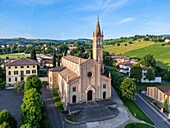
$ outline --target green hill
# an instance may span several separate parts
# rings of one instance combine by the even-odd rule
[[[157,61],[157,65],[162,67],[165,68],[170,67],[170,45],[161,46],[161,43],[157,43],[146,47],[134,50],[129,51],[124,54],[124,55],[132,57],[136,57],[141,58],[147,54],[152,54]]]
[[[133,44],[130,44],[126,42],[120,43],[120,46],[114,45],[105,45],[104,48],[105,50],[111,53],[116,54],[123,54],[129,51],[142,48],[145,47],[155,44],[154,42],[148,41],[143,41],[139,42],[133,42]],[[124,45],[127,44],[127,46]]]
[[[104,49],[109,52],[111,53],[118,54],[122,54],[130,57],[134,57],[141,58],[147,54],[152,54],[157,61],[157,65],[162,67],[165,68],[170,67],[170,45],[161,46],[162,43],[157,43],[149,41],[143,41],[139,42],[135,42],[132,44],[128,44],[127,42],[128,46],[123,45],[126,43],[121,43],[120,46],[114,45],[115,46],[111,45],[108,45],[104,46]]]

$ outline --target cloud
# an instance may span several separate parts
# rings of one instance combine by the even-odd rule
[[[132,17],[129,17],[125,18],[117,22],[116,25],[118,25],[126,23],[131,22],[135,20],[136,19]]]
[[[113,0],[115,1],[111,0],[96,0],[95,2],[91,2],[91,3],[85,6],[80,7],[78,10],[83,11],[103,11],[103,13],[110,11],[116,10],[117,9],[121,7],[127,3],[128,3],[128,0]]]

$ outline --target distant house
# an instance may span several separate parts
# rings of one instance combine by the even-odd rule
[[[128,62],[121,62],[117,64],[117,65],[119,72],[120,72],[130,77],[130,75],[131,67],[136,63]],[[146,75],[147,71],[149,68],[145,66],[141,66],[142,70],[142,76],[141,83],[161,83],[162,80],[161,77],[155,77],[155,79],[150,81],[147,79],[146,80]]]
[[[111,56],[112,59],[116,60],[116,64],[127,62],[130,62],[130,58],[126,56]]]
[[[152,98],[162,103],[164,103],[165,99],[168,98],[168,104],[170,104],[170,86],[156,86],[154,87],[147,87],[147,95]]]
[[[21,59],[18,59],[9,63],[8,62],[5,66],[6,70],[6,84],[7,88],[9,86],[13,86],[16,82],[21,81],[25,81],[28,76],[31,75],[37,75],[38,71],[37,70],[38,63],[34,60],[23,58],[19,58]]]
[[[2,65],[1,63],[1,68],[4,69],[5,69],[5,65],[16,60],[17,59],[4,59]]]
[[[68,50],[67,51],[68,55],[72,50],[77,48],[77,46],[70,46]]]

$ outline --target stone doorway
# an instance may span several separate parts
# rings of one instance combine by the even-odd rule
[[[106,92],[103,92],[103,99],[106,99]]]
[[[88,101],[92,101],[92,90],[89,90],[87,94],[87,99]]]

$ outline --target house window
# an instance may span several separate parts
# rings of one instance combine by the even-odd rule
[[[8,69],[11,69],[11,67],[8,67]]]
[[[51,76],[50,78],[50,83],[51,81]]]
[[[35,68],[35,65],[33,65],[33,68]]]
[[[11,75],[11,71],[10,72],[9,70],[8,75]]]
[[[11,78],[9,78],[9,82],[11,82]]]
[[[76,87],[73,87],[73,92],[76,92]]]
[[[24,81],[24,77],[21,77],[21,81]]]
[[[26,74],[30,74],[30,70],[26,70]]]
[[[32,73],[36,73],[36,70],[32,70]]]
[[[26,67],[29,68],[29,66]]]
[[[15,66],[15,69],[17,69],[17,66]]]
[[[17,81],[17,77],[15,77],[15,81]]]
[[[106,84],[103,84],[103,88],[106,88]]]
[[[14,71],[14,75],[17,75],[18,73],[18,71]]]
[[[24,68],[24,66],[19,67],[22,68]]]

